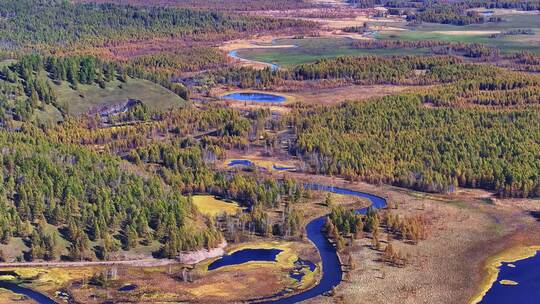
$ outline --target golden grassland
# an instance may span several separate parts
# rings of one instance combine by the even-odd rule
[[[1,288],[0,289],[0,304],[14,303],[23,304],[29,303],[33,303],[33,302],[27,299],[24,295],[20,295],[12,292],[8,290]]]
[[[31,287],[39,287],[40,290],[49,291],[55,290],[59,287],[73,280],[85,278],[89,278],[93,275],[97,268],[98,267],[70,267],[48,268],[42,268],[27,267],[23,268],[2,269],[6,271],[13,271],[18,275],[18,279],[31,281]]]
[[[522,246],[518,246],[503,251],[487,260],[485,268],[486,270],[486,275],[480,286],[479,291],[469,302],[471,304],[478,304],[496,281],[499,273],[499,270],[503,262],[511,263],[535,256],[540,250],[540,246],[530,246],[526,247]],[[516,285],[511,282],[507,280],[502,280],[500,284]]]
[[[299,257],[310,259],[317,263],[312,246],[305,242],[265,241],[252,242],[232,245],[228,249],[229,253],[248,248],[270,248],[283,250],[277,255],[276,262],[252,262],[224,267],[208,272],[208,266],[214,259],[204,261],[196,265],[192,272],[196,278],[193,282],[185,282],[177,277],[182,273],[183,265],[177,264],[166,266],[138,267],[118,267],[118,277],[105,288],[88,284],[89,280],[95,273],[106,270],[107,266],[83,267],[29,268],[14,268],[5,270],[16,272],[16,276],[1,277],[6,280],[22,280],[30,282],[29,287],[52,297],[58,289],[68,288],[77,301],[84,303],[99,303],[104,300],[113,298],[119,301],[145,301],[154,303],[161,301],[177,302],[197,300],[207,303],[213,303],[217,301],[232,302],[263,296],[269,296],[287,288],[291,288],[296,290],[312,287],[320,276],[320,265],[313,272],[306,268],[300,270],[305,274],[300,282],[289,277],[289,271],[293,269]],[[118,292],[118,288],[128,284],[133,284],[139,287],[131,292]],[[0,299],[6,298],[1,291],[0,292]],[[81,282],[81,284],[70,284],[74,282]]]
[[[233,215],[242,210],[242,208],[235,202],[227,202],[219,199],[211,195],[196,195],[192,197],[194,204],[200,212],[206,215],[213,216],[225,213],[231,215]]]

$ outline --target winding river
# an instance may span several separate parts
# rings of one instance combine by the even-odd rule
[[[228,53],[228,56],[235,59],[242,61],[247,61],[247,62],[251,61],[253,62],[262,64],[267,65],[272,69],[270,70],[274,70],[274,71],[279,69],[279,65],[270,63],[257,61],[253,60],[249,60],[241,57],[238,55],[238,50],[233,50]]]
[[[311,221],[306,227],[307,237],[316,247],[321,257],[322,269],[322,276],[318,284],[312,288],[282,299],[266,301],[261,303],[286,304],[297,303],[320,295],[328,292],[340,283],[342,279],[342,271],[340,262],[336,251],[334,247],[322,232],[323,227],[327,216],[322,216]],[[367,199],[370,201],[373,208],[382,208],[386,206],[386,201],[384,198],[367,193],[341,188],[317,184],[305,184],[305,188],[313,190],[317,190],[340,194],[349,195]],[[362,208],[355,211],[360,214],[365,214],[368,208]]]
[[[269,300],[260,303],[278,303],[282,304],[295,303],[315,297],[325,293],[331,290],[341,282],[342,278],[342,273],[341,264],[334,246],[330,243],[322,231],[326,216],[322,216],[311,221],[306,227],[307,237],[316,247],[321,257],[322,270],[322,276],[319,282],[315,287],[287,297],[276,300]],[[384,198],[367,193],[341,188],[317,184],[304,184],[306,189],[325,191],[338,194],[349,195],[369,199],[373,208],[382,208],[386,206],[386,201]],[[55,304],[55,302],[49,298],[30,289],[22,287],[18,285],[5,282],[0,282],[0,287],[10,290],[16,293],[25,295],[34,300],[40,304]],[[270,260],[276,256],[278,252],[272,252],[273,256],[264,258],[263,260]],[[356,212],[362,214],[366,212],[367,208],[357,209]],[[213,265],[217,268],[221,265]],[[251,260],[249,257],[245,261]]]
[[[291,304],[310,299],[328,292],[341,283],[343,274],[338,256],[334,247],[322,232],[326,216],[321,216],[308,223],[306,230],[308,239],[316,246],[321,258],[322,276],[317,285],[310,289],[302,291],[296,294],[289,295],[285,292],[278,293],[274,298],[255,302],[269,304]],[[517,267],[513,268],[504,265],[499,278],[515,279],[522,286],[494,286],[482,301],[482,303],[490,302],[495,299],[507,299],[520,300],[519,303],[528,303],[532,295],[539,296],[538,274],[533,270],[540,261],[540,255],[514,263]],[[378,209],[385,207],[387,202],[384,198],[368,193],[348,189],[324,185],[308,183],[304,185],[306,189],[324,191],[367,199],[371,202],[371,207]],[[16,284],[0,281],[0,288],[4,288],[16,293],[25,295],[40,304],[56,304],[56,302],[46,296],[28,288]],[[273,260],[279,251],[269,253],[263,252],[264,256],[258,258],[262,260]],[[243,262],[250,261],[262,253],[257,252],[254,256],[240,257]],[[355,210],[359,214],[366,214],[368,207]],[[215,264],[214,269],[224,265]],[[492,303],[504,303],[496,300]],[[230,258],[239,259],[239,256]],[[274,299],[279,296],[283,298]]]

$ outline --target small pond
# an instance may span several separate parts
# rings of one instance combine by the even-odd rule
[[[227,166],[229,167],[240,166],[254,166],[254,164],[252,161],[243,159],[235,159],[230,161]]]
[[[258,261],[266,261],[275,262],[278,254],[283,251],[279,249],[244,249],[235,252],[229,255],[225,255],[217,260],[213,262],[208,266],[208,271],[217,269],[221,267],[241,264],[249,262]]]
[[[129,285],[125,285],[119,288],[118,291],[125,292],[132,291],[136,289],[137,289],[138,286],[134,284],[127,284]]]
[[[540,298],[540,270],[540,251],[535,256],[512,263],[502,263],[497,280],[489,290],[481,301],[482,304],[498,304],[509,303],[516,304],[537,303]],[[516,285],[505,285],[500,283],[501,280],[509,280],[519,283]]]
[[[271,103],[283,103],[287,99],[283,96],[265,93],[247,92],[238,92],[237,93],[233,93],[220,97],[226,100],[245,101],[250,102]]]
[[[273,164],[273,169],[277,171],[296,171],[296,168],[291,166],[274,165]]]

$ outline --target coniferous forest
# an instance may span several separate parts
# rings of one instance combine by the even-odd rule
[[[157,302],[233,303],[283,298],[305,300],[305,290],[318,291],[312,302],[354,303],[363,287],[384,295],[373,282],[399,295],[394,298],[443,303],[466,299],[475,293],[467,280],[483,282],[479,269],[494,255],[514,244],[537,244],[538,206],[540,191],[540,53],[538,46],[540,1],[505,0],[446,1],[372,0],[324,1],[301,0],[257,1],[171,0],[5,0],[0,2],[0,283],[0,303],[7,294],[2,283],[22,284],[56,300],[76,303]],[[235,254],[253,254],[251,250],[270,251],[275,256],[211,268]],[[329,256],[335,272],[327,270]]]
[[[278,69],[237,66],[215,45],[226,40],[274,32],[306,33],[316,27],[310,21],[231,14],[201,9],[196,5],[131,6],[107,3],[82,4],[65,1],[3,1],[0,5],[0,25],[2,65],[0,69],[0,164],[0,242],[8,245],[13,238],[25,239],[29,249],[19,260],[106,259],[114,252],[130,250],[138,246],[153,246],[155,257],[174,257],[181,251],[216,247],[222,240],[239,238],[194,207],[190,196],[203,193],[235,200],[250,211],[238,229],[268,236],[301,236],[303,215],[294,205],[310,194],[296,181],[264,177],[253,169],[232,173],[219,167],[230,152],[244,152],[263,147],[268,155],[279,146],[279,138],[269,133],[290,132],[285,151],[288,157],[299,156],[304,173],[322,174],[437,193],[453,193],[457,187],[478,188],[492,191],[500,197],[540,197],[540,79],[537,74],[538,56],[531,53],[501,53],[498,49],[475,43],[454,43],[437,41],[357,40],[353,48],[365,50],[417,49],[428,50],[428,55],[338,56]],[[266,110],[236,109],[205,102],[212,90],[221,86],[246,89],[364,86],[411,86],[405,93],[331,105],[302,103],[287,105],[285,115],[272,114]],[[122,97],[111,102],[127,101],[131,108],[99,103],[82,115],[72,115],[73,95],[90,104],[99,95],[92,92],[123,91],[132,81],[147,81],[183,100],[179,107],[157,108],[145,100]],[[470,7],[465,2],[425,4],[401,1],[363,1],[359,6],[382,5],[390,9],[416,9],[408,18],[411,22],[464,24],[488,22],[474,14],[462,14],[462,10]],[[516,2],[480,2],[476,6],[523,8]],[[54,109],[60,116],[51,123],[39,118]],[[271,213],[285,205],[280,220],[271,218]],[[163,48],[162,43],[171,39],[182,43]],[[298,9],[306,4],[285,1],[287,5]],[[110,53],[100,57],[103,46],[110,47]],[[535,1],[528,1],[527,11],[535,8]],[[253,10],[264,6],[254,1]]]

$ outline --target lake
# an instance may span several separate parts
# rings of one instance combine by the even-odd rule
[[[540,296],[540,255],[538,252],[535,256],[511,263],[502,263],[497,280],[482,299],[480,303],[485,304],[504,304],[508,303],[517,304],[521,304],[538,303]],[[500,283],[501,280],[510,280],[518,283],[518,285],[505,285]]]
[[[244,159],[238,159],[234,160],[231,160],[227,165],[228,167],[241,166],[246,166],[251,167],[249,166],[254,166],[254,164],[252,161]]]
[[[278,254],[283,251],[280,249],[243,249],[233,253],[229,255],[225,255],[211,263],[208,267],[208,270],[214,270],[222,267],[242,264],[250,262],[259,261],[264,261],[275,262]]]
[[[248,92],[242,92],[240,93],[233,93],[220,97],[225,100],[244,101],[250,102],[271,103],[283,103],[287,99],[283,96],[271,94],[264,93]]]

